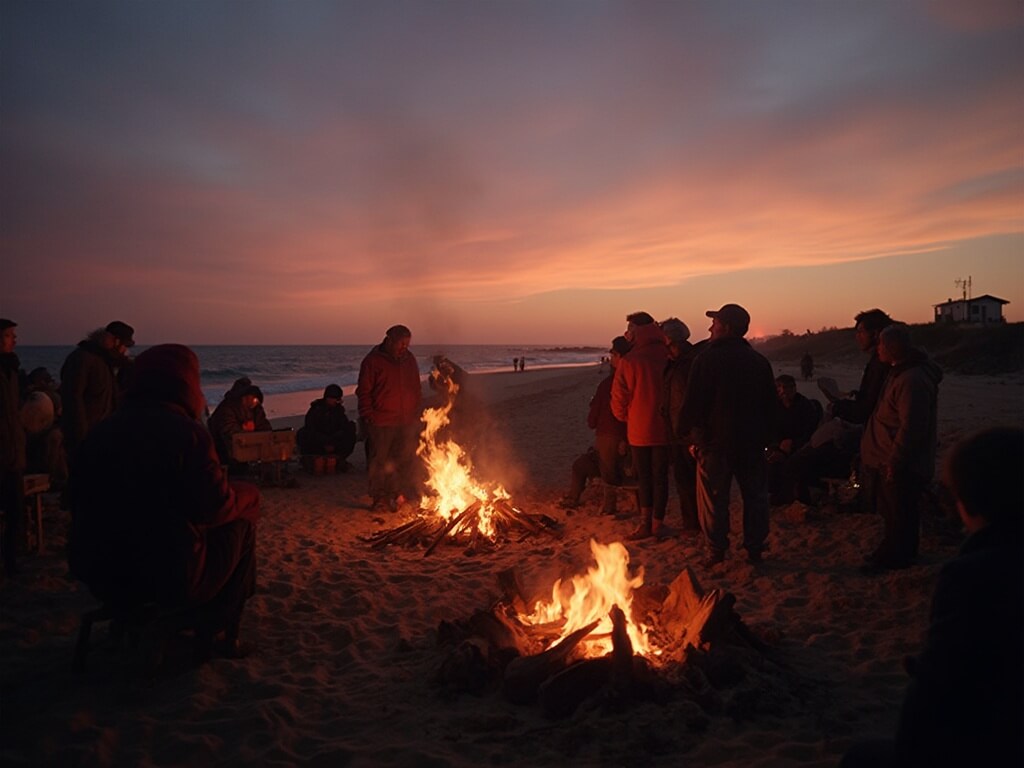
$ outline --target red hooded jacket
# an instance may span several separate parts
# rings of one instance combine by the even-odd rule
[[[669,444],[669,435],[662,410],[663,390],[663,373],[668,356],[663,332],[657,324],[635,327],[632,349],[619,362],[613,380],[611,402],[614,417],[626,422],[628,441],[632,446],[660,446]]]

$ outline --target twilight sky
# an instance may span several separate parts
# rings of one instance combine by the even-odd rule
[[[706,336],[705,310],[736,301],[751,310],[753,335],[851,325],[855,312],[878,305],[905,322],[931,321],[933,304],[961,295],[954,280],[971,276],[973,296],[989,293],[1012,302],[1003,311],[1011,321],[1024,320],[1024,8],[1021,0],[768,0],[693,2],[374,0],[178,0],[163,2],[4,1],[0,11],[0,315],[17,320],[20,344],[69,344],[115,317],[135,325],[138,343],[360,343],[377,341],[391,323],[410,325],[416,342],[606,344],[634,309],[684,319],[697,339]]]

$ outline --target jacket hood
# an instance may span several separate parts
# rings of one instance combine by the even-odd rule
[[[634,347],[652,344],[659,344],[664,345],[665,341],[665,335],[660,327],[656,322],[651,324],[640,326],[635,326],[633,333],[634,334],[633,343]]]
[[[911,349],[906,360],[893,367],[893,374],[898,375],[903,372],[915,368],[920,368],[923,373],[937,386],[942,380],[943,376],[943,370],[932,360],[928,356],[924,351],[915,348]]]
[[[186,346],[177,344],[162,344],[147,349],[136,358],[132,384],[127,394],[129,399],[165,402],[181,406],[194,419],[198,419],[205,406],[205,401],[200,384],[200,368],[198,359],[194,352]]]

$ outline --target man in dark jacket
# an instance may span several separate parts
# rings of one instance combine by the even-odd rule
[[[229,484],[219,464],[209,433],[198,420],[205,404],[200,387],[199,361],[189,348],[172,343],[150,348],[137,357],[132,386],[118,411],[90,431],[72,468],[72,526],[69,542],[69,562],[72,572],[103,602],[123,607],[155,603],[165,609],[194,609],[197,659],[205,658],[211,650],[214,634],[224,631],[228,656],[240,651],[238,635],[244,601],[255,592],[255,527],[258,516],[259,492],[252,484]]]
[[[883,517],[883,538],[876,549],[866,557],[868,570],[902,569],[912,564],[918,554],[921,497],[934,474],[937,446],[937,406],[938,388],[943,376],[941,369],[923,352],[912,345],[908,327],[902,324],[892,324],[880,333],[878,348],[879,359],[891,367],[880,397],[866,425],[861,441],[862,482],[875,511]]]
[[[956,445],[946,463],[945,477],[968,535],[957,556],[940,570],[933,597],[928,630],[921,654],[906,665],[912,677],[904,698],[894,741],[872,741],[855,745],[843,758],[841,768],[908,768],[940,766],[1019,766],[1024,764],[1024,741],[1021,730],[1024,714],[1024,566],[1022,551],[1024,492],[1020,470],[1024,463],[1024,429],[1004,427],[985,430]]]
[[[63,411],[61,424],[69,463],[73,462],[78,446],[93,427],[113,412],[118,402],[118,370],[125,364],[128,348],[134,345],[134,328],[121,321],[113,321],[104,328],[94,331],[69,354],[61,368],[61,394]]]
[[[681,532],[683,536],[697,535],[701,532],[697,502],[697,463],[691,452],[687,435],[678,433],[679,418],[685,398],[692,364],[699,348],[689,343],[690,332],[686,324],[676,318],[670,318],[660,323],[667,342],[669,358],[665,369],[663,403],[670,438],[669,455],[671,469],[679,500],[682,524]]]
[[[706,313],[712,320],[710,340],[694,360],[677,430],[678,434],[688,434],[698,465],[697,496],[701,522],[708,548],[707,566],[713,566],[724,561],[729,542],[729,498],[732,479],[737,478],[743,505],[743,543],[751,562],[760,562],[769,530],[767,480],[765,450],[772,434],[776,396],[772,368],[768,360],[754,350],[744,338],[751,318],[744,308],[735,304],[726,304],[719,310]]]
[[[372,349],[362,361],[356,391],[360,421],[367,439],[368,480],[371,508],[377,511],[394,510],[406,502],[414,502],[419,500],[420,477],[414,466],[422,413],[422,385],[416,357],[409,351],[411,331],[403,325],[395,325],[388,329],[382,343]]]
[[[340,386],[331,383],[325,389],[322,398],[312,401],[305,417],[303,427],[298,430],[296,437],[300,450],[307,455],[334,455],[341,461],[343,467],[345,461],[352,452],[356,442],[356,425],[348,418],[343,403],[343,392]]]
[[[859,348],[870,355],[864,370],[859,387],[854,392],[852,398],[838,399],[826,392],[831,401],[829,408],[831,416],[853,424],[863,425],[868,421],[881,392],[890,367],[878,358],[878,342],[881,331],[894,322],[885,312],[878,308],[860,312],[855,318],[855,339]]]
[[[8,319],[0,319],[0,510],[4,511],[2,560],[7,576],[14,576],[17,572],[17,553],[20,541],[24,516],[23,477],[26,461],[25,435],[19,415],[20,403],[19,380],[20,363],[15,352],[17,323]]]
[[[796,496],[797,483],[796,472],[800,467],[798,454],[807,444],[821,419],[822,411],[820,403],[812,401],[797,391],[797,385],[793,375],[783,374],[775,379],[778,400],[776,409],[775,434],[767,452],[770,499],[772,505],[787,504],[793,501]]]

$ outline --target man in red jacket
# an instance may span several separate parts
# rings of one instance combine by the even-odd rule
[[[410,351],[411,332],[405,325],[395,325],[388,329],[382,343],[372,349],[362,361],[356,392],[360,421],[367,443],[368,479],[371,508],[376,511],[394,510],[407,501],[417,500],[419,490],[419,481],[414,464],[421,422],[422,386],[417,360]]]

